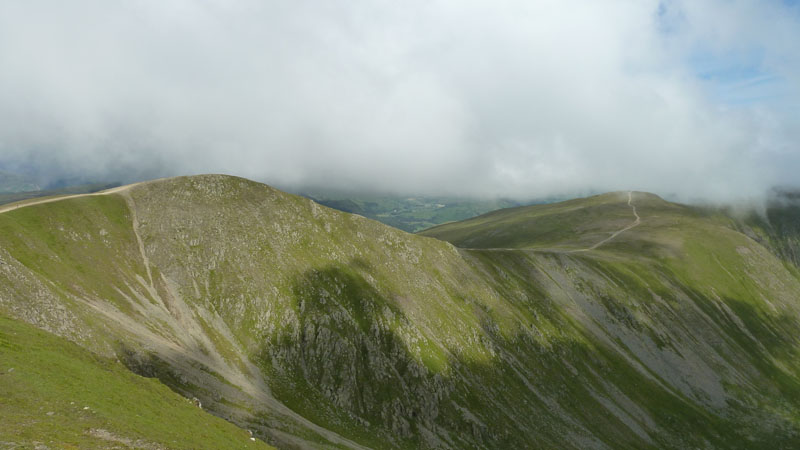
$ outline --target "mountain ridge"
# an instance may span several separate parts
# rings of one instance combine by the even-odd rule
[[[733,220],[721,214],[706,213],[641,194],[631,194],[642,223],[593,251],[579,253],[528,251],[537,238],[563,249],[583,248],[632,222],[626,195],[576,200],[570,205],[541,205],[566,226],[527,230],[524,219],[498,213],[516,232],[473,221],[468,238],[487,246],[503,239],[522,248],[500,252],[464,249],[430,237],[413,235],[239,178],[210,175],[159,180],[105,195],[82,196],[0,213],[0,313],[51,331],[100,354],[118,358],[134,372],[158,379],[183,396],[197,396],[210,411],[282,447],[452,448],[457,447],[507,448],[534,445],[543,448],[740,448],[785,444],[798,436],[797,317],[800,283],[797,273],[760,244],[733,229]],[[534,219],[545,225],[556,220],[541,214]]]

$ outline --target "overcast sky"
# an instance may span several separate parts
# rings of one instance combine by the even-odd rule
[[[0,0],[0,167],[38,171],[57,177],[81,175],[109,179],[213,172],[235,174],[282,186],[303,185],[398,192],[512,196],[522,198],[634,189],[687,198],[728,199],[757,196],[773,185],[796,185],[800,179],[800,9],[796,1],[694,0],[358,1]]]

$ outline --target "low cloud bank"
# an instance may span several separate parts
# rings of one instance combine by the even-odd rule
[[[115,2],[84,0],[71,2],[33,0],[0,4],[0,166],[36,172],[48,178],[88,177],[121,180],[203,172],[230,173],[288,187],[312,186],[384,192],[533,198],[627,189],[650,191],[675,199],[717,201],[760,198],[774,185],[794,185],[800,166],[800,60],[794,47],[800,40],[800,14],[796,5],[780,1],[524,1],[296,2],[149,1]]]

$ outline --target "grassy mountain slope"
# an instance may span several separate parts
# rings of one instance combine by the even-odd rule
[[[769,248],[780,257],[800,268],[800,192],[788,190],[775,190],[767,201],[765,210],[761,213],[740,214],[732,214],[737,219],[737,227],[740,231]]]
[[[562,278],[554,276],[558,269],[543,269],[550,282],[569,287],[571,298],[581,307],[577,317],[597,336],[632,357],[681,394],[729,418],[739,416],[745,430],[731,431],[731,435],[753,438],[760,433],[752,421],[775,425],[788,417],[786,434],[774,441],[781,446],[794,441],[797,417],[798,381],[798,270],[737,229],[741,224],[722,213],[698,210],[666,202],[650,194],[635,193],[632,197],[643,222],[592,252],[574,252],[626,225],[634,219],[629,208],[627,219],[620,217],[624,196],[611,194],[557,204],[526,207],[489,214],[461,223],[444,225],[422,232],[476,248],[462,251],[482,263],[499,283],[498,291],[515,286],[518,297],[531,298],[531,274],[536,274],[546,261],[556,260],[565,274]],[[774,418],[744,419],[755,404],[767,411],[782,411]],[[591,223],[579,229],[568,224],[581,223],[588,216]],[[738,446],[755,447],[763,445],[743,440]],[[547,226],[552,223],[566,223],[565,229]],[[538,250],[541,241],[549,251]]]
[[[626,205],[627,193],[616,192],[551,204],[516,207],[493,211],[486,214],[459,222],[444,224],[424,230],[420,234],[448,241],[460,247],[469,248],[550,248],[573,249],[587,246],[603,238],[609,231],[621,228],[632,221],[631,209]],[[666,207],[670,205],[655,196],[647,194],[648,202]]]
[[[270,448],[260,441],[251,441],[247,432],[201,410],[157,381],[137,376],[118,362],[95,355],[80,347],[22,322],[0,317],[0,427],[0,445],[4,448],[32,448],[43,445],[60,448],[174,448],[179,449]]]
[[[136,373],[156,377],[180,394],[199,397],[209,410],[282,447],[397,448],[727,448],[788,447],[800,437],[799,280],[797,270],[739,231],[726,215],[701,212],[645,194],[632,194],[642,222],[595,250],[578,252],[634,221],[626,193],[501,212],[464,222],[435,228],[430,233],[454,233],[462,250],[440,240],[409,234],[361,217],[342,213],[248,180],[221,176],[198,176],[144,183],[111,195],[85,197],[26,207],[0,214],[0,311],[73,341],[101,355],[118,358]]]

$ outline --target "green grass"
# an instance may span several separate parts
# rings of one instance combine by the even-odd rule
[[[190,401],[173,392],[157,380],[134,375],[118,362],[97,356],[76,345],[26,324],[0,316],[0,442],[17,444],[22,448],[33,448],[37,442],[53,448],[109,448],[114,442],[96,437],[91,430],[105,430],[118,438],[131,442],[140,440],[172,449],[271,448],[261,441],[251,442],[247,432],[194,406]]]
[[[633,221],[631,210],[626,203],[628,196],[624,193],[611,193],[553,204],[526,206],[498,210],[464,221],[437,226],[420,232],[420,234],[448,241],[459,247],[472,248],[550,248],[554,247],[575,248],[591,244]]]
[[[136,274],[147,277],[130,223],[130,213],[124,199],[117,195],[85,197],[26,207],[0,214],[0,244],[30,270],[54,282],[63,290],[79,296],[91,295],[113,301],[122,311],[129,311],[130,305],[116,290],[128,291],[121,281],[127,279],[131,284],[136,282],[131,278]]]

